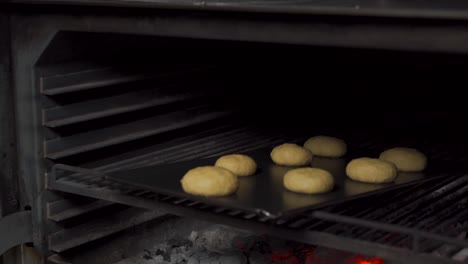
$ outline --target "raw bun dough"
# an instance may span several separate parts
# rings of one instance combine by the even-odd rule
[[[279,165],[292,166],[301,166],[308,165],[312,160],[312,155],[310,151],[302,147],[295,144],[286,143],[276,147],[273,149],[270,155],[272,159],[275,163]]]
[[[398,172],[396,166],[390,162],[374,158],[368,158],[367,157],[355,159],[350,161],[346,167],[346,173],[348,176],[350,178],[357,181],[371,183],[385,183],[392,182],[396,179]]]
[[[399,171],[408,172],[418,172],[422,171],[426,168],[427,164],[427,158],[424,154],[419,151],[415,149],[410,148],[396,147],[398,148],[393,148],[385,151],[381,153],[379,159],[387,161],[393,163],[397,167]]]
[[[255,173],[257,169],[257,165],[254,159],[246,155],[238,154],[232,154],[230,155],[226,155],[221,157],[216,161],[215,166],[227,169],[234,174],[238,176],[249,176]]]
[[[290,170],[284,175],[283,182],[285,188],[291,191],[300,193],[309,194],[314,194],[328,192],[332,190],[334,186],[334,179],[332,175],[327,171],[322,169],[316,168],[299,168]]]
[[[335,137],[325,136],[316,136],[308,139],[304,144],[304,148],[308,149],[312,154],[317,156],[333,158],[337,158],[341,157],[345,155],[347,151],[347,146],[344,140]]]
[[[223,168],[212,166],[204,166],[202,167],[198,167],[190,170],[185,174],[181,180],[182,187],[185,192],[195,195],[206,196],[226,196],[234,193],[238,188],[238,178],[234,174],[227,170]]]

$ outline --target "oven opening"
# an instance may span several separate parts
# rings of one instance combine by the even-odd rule
[[[48,214],[52,231],[48,238],[48,247],[51,252],[87,263],[261,263],[387,263],[381,258],[352,253],[263,234],[243,233],[220,223],[200,223],[197,217],[163,218],[161,211],[141,209],[153,200],[174,205],[180,204],[201,211],[217,212],[218,208],[194,204],[112,182],[88,171],[107,173],[163,164],[181,162],[269,148],[288,142],[302,144],[309,136],[322,135],[338,137],[348,142],[352,155],[375,157],[384,149],[399,146],[416,148],[428,156],[431,169],[448,173],[464,171],[467,159],[467,120],[460,95],[467,61],[464,55],[317,47],[281,44],[78,32],[61,32],[56,35],[35,66],[38,82],[44,173],[49,177]],[[442,182],[420,184],[418,191],[393,192],[375,197],[373,201],[362,199],[328,208],[329,212],[342,212],[351,216],[386,221],[393,224],[444,233],[432,212],[444,209],[442,219],[450,220],[450,236],[465,238],[466,215],[456,211],[466,205],[462,184],[450,187],[459,191],[450,196],[423,196],[442,187]],[[327,219],[312,225],[309,219],[287,219],[292,229],[299,230],[307,225],[308,230],[333,232],[348,238],[358,238],[362,234],[369,243],[387,243],[398,248],[411,249],[412,240],[405,236],[393,237],[388,233],[336,225]],[[422,248],[425,254],[439,254],[451,259],[464,249],[459,247],[440,253],[442,245],[426,241]],[[397,201],[410,201],[409,194],[421,199],[420,205],[399,212]],[[233,211],[231,216],[262,221],[260,217]],[[54,173],[53,168],[59,164],[67,173]],[[452,108],[445,108],[440,105],[450,100]],[[195,262],[205,257],[213,262]],[[386,207],[375,213],[371,210]],[[340,255],[340,262],[332,259]]]

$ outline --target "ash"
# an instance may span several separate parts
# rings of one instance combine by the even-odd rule
[[[265,236],[256,235],[224,226],[216,225],[203,230],[193,231],[187,236],[175,236],[166,240],[162,243],[158,244],[134,257],[117,263],[120,264],[202,264],[259,264],[282,263],[307,263],[306,260],[310,255],[303,244],[276,239]],[[290,262],[292,256],[296,261]]]
[[[187,236],[183,236],[177,235],[163,242],[145,250],[140,254],[132,258],[119,262],[119,264],[186,264],[195,264],[200,263],[219,264],[223,263],[230,264],[248,264],[247,256],[239,249],[233,247],[233,241],[239,241],[241,237],[248,237],[249,233],[218,225],[215,225],[200,231],[193,231]]]

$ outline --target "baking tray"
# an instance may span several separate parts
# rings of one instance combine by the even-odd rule
[[[108,180],[117,182],[162,194],[182,198],[186,198],[192,201],[198,201],[208,204],[233,209],[237,209],[262,215],[271,218],[275,218],[298,213],[305,210],[316,209],[354,199],[375,194],[379,192],[387,191],[442,175],[426,173],[399,173],[398,177],[394,183],[378,184],[361,183],[348,178],[345,173],[345,168],[349,159],[335,159],[314,157],[311,166],[320,168],[330,171],[334,177],[336,185],[330,193],[309,195],[296,193],[286,190],[283,186],[283,177],[286,172],[296,167],[279,166],[273,163],[270,158],[271,148],[244,153],[255,159],[258,165],[258,169],[255,175],[247,177],[240,177],[240,185],[238,190],[235,194],[224,197],[204,197],[191,195],[184,192],[179,181],[187,171],[198,166],[213,165],[217,158],[209,158],[177,163],[152,166],[110,173],[105,176]]]

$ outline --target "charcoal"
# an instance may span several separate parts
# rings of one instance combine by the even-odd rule
[[[232,240],[231,247],[243,250],[247,250],[247,251],[253,248],[259,239],[259,237],[251,235],[247,236],[241,235],[236,235]]]
[[[226,252],[219,257],[220,264],[247,264],[248,262],[248,261],[245,255],[240,252]]]
[[[167,244],[170,245],[171,245],[172,248],[179,247],[187,245],[191,243],[192,242],[187,239],[183,238],[172,238],[168,240]]]
[[[184,254],[183,254],[179,252],[180,253],[175,253],[171,254],[170,259],[170,261],[167,261],[171,264],[177,264],[184,263],[186,260]]]
[[[286,262],[283,263],[309,263],[313,252],[314,248],[300,243],[286,241],[281,239],[276,239],[265,236],[261,236],[239,232],[235,230],[215,225],[207,229],[193,231],[184,237],[173,236],[169,238],[164,242],[153,247],[149,250],[145,250],[132,264],[242,264],[270,264],[277,260]]]
[[[468,248],[465,248],[461,250],[455,254],[454,255],[452,258],[453,260],[461,262],[465,261],[466,263],[468,260]]]
[[[272,258],[271,254],[264,254],[257,251],[255,251],[251,253],[249,257],[249,263],[252,264],[271,264],[272,260]]]
[[[201,248],[205,248],[210,251],[228,251],[232,249],[232,241],[239,233],[235,231],[224,227],[214,226],[215,227],[203,231],[198,233],[197,238],[193,242],[194,247]]]
[[[160,257],[162,257],[164,261],[169,261],[170,259],[170,254],[168,252],[158,248],[155,252],[154,255]]]
[[[153,257],[153,262],[151,263],[159,263],[163,264],[161,263],[166,263],[163,258],[162,256],[157,256]]]
[[[205,251],[199,251],[191,255],[188,259],[187,264],[247,264],[248,260],[246,256],[239,251],[219,253],[215,252]]]
[[[187,264],[218,264],[220,255],[218,253],[206,251],[197,251],[188,258]]]
[[[198,232],[194,231],[192,231],[188,239],[188,240],[193,243],[198,237]]]

